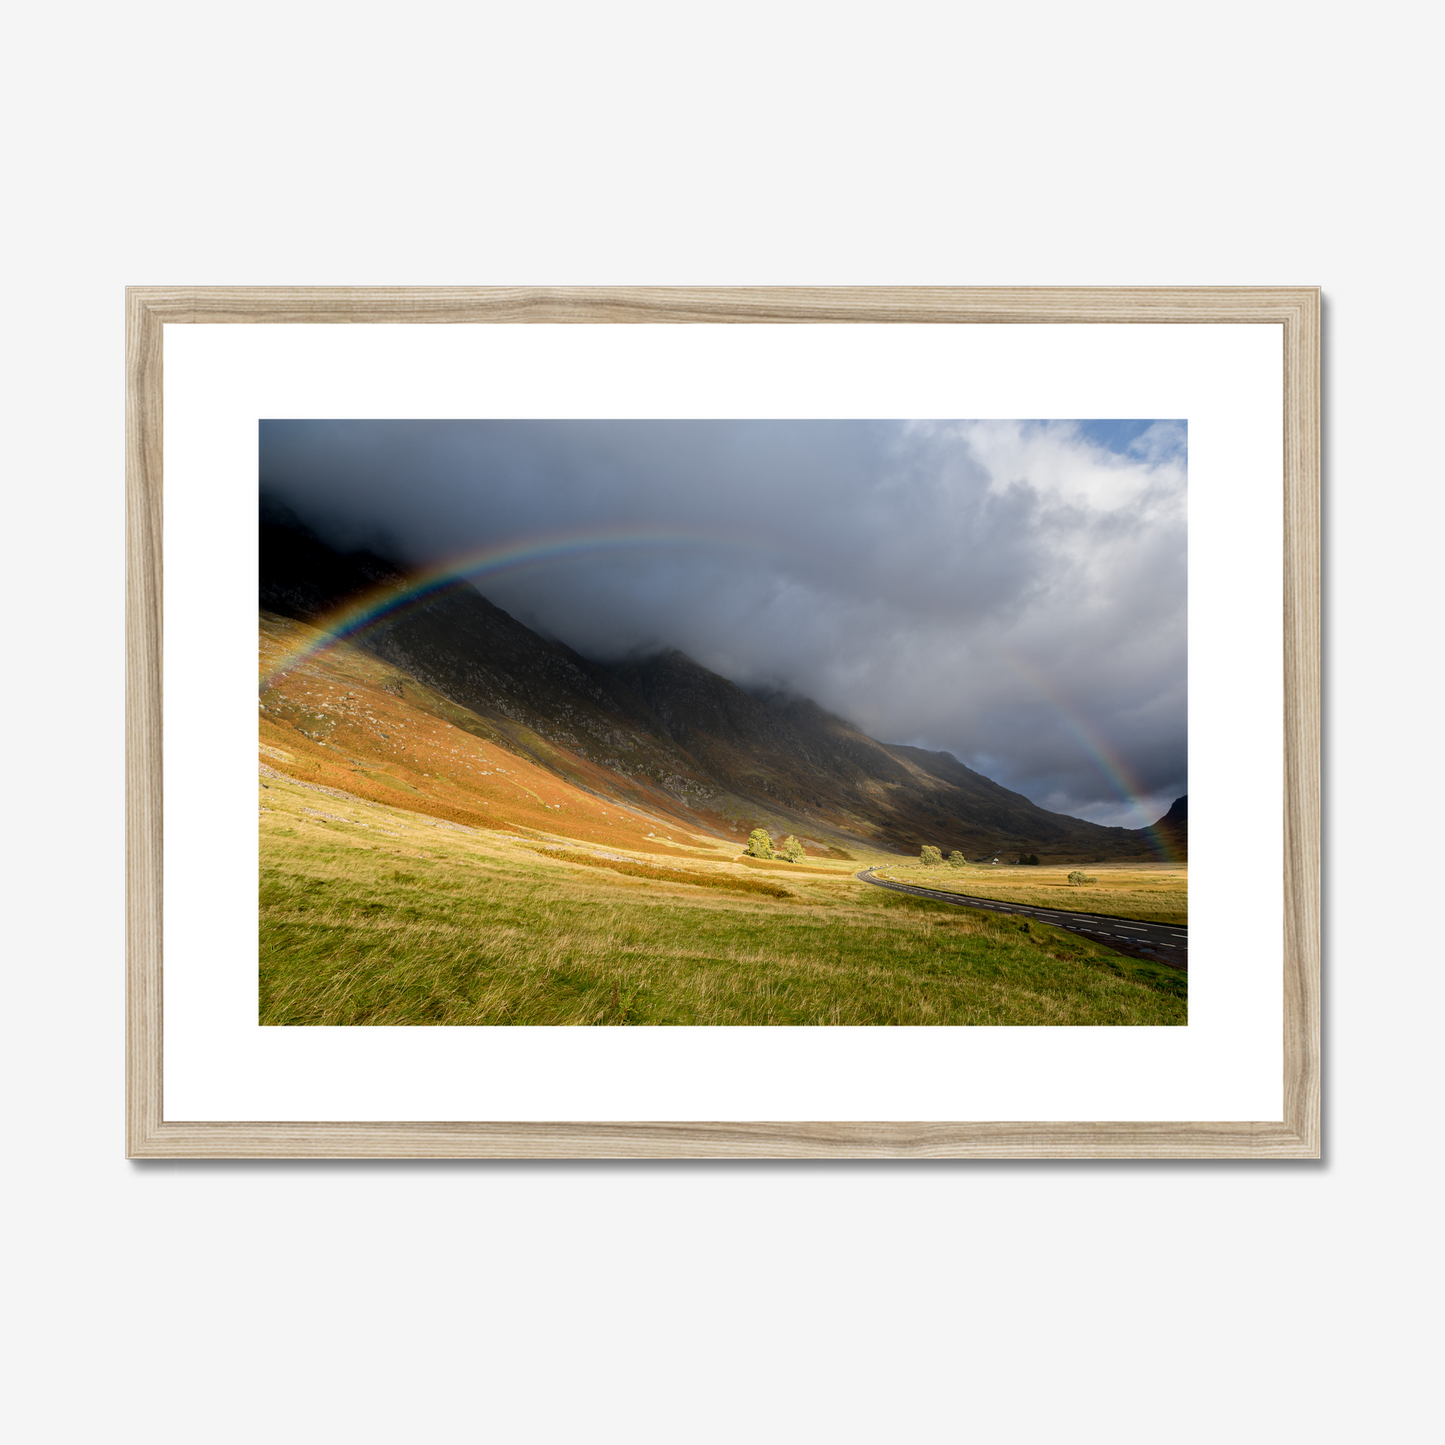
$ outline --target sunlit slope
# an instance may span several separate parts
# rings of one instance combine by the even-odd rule
[[[460,824],[636,847],[662,853],[736,855],[732,825],[721,820],[710,837],[663,792],[600,767],[541,738],[524,725],[480,717],[363,650],[340,642],[300,663],[260,694],[261,769]],[[260,631],[260,676],[266,679],[278,661],[318,634],[302,622],[262,613]]]
[[[529,756],[585,787],[593,786],[600,770],[616,781],[608,784],[622,796],[668,798],[709,824],[762,823],[755,806],[733,797],[674,744],[643,702],[611,673],[558,642],[536,634],[468,586],[454,586],[429,595],[421,605],[405,607],[357,635],[360,648],[519,744]],[[383,558],[364,552],[340,555],[292,521],[283,525],[262,515],[260,601],[266,614],[319,624],[359,596],[369,596],[377,588],[404,589],[408,578]],[[579,772],[570,767],[574,760],[588,764]]]
[[[1184,865],[1095,864],[1081,870],[1091,881],[1079,887],[1068,883],[1068,868],[972,866],[960,869],[945,866],[924,867],[915,860],[907,863],[888,862],[882,875],[922,887],[1046,908],[1135,919],[1142,922],[1188,924],[1188,870]]]

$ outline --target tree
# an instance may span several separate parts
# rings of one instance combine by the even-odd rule
[[[802,860],[805,856],[805,849],[798,839],[792,835],[788,835],[783,841],[779,848],[780,855],[788,861],[796,863]]]
[[[929,867],[936,866],[942,863],[942,855],[940,849],[932,845],[924,845],[921,849],[920,860],[923,865]]]
[[[1031,854],[1026,859],[1021,858],[1020,862],[1025,862],[1032,866],[1041,866],[1040,861],[1037,854]]]
[[[756,828],[750,834],[746,854],[753,857],[763,859],[773,859],[775,855],[768,832],[764,829]]]
[[[956,868],[962,868],[966,861],[963,854],[959,850],[954,850],[949,855],[947,860],[950,866]]]
[[[1083,886],[1097,882],[1097,878],[1089,876],[1078,870],[1068,873],[1068,882],[1075,886]]]

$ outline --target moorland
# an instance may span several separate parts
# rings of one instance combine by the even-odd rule
[[[536,1024],[1061,1025],[1183,1024],[1187,1016],[1185,976],[1059,930],[869,888],[852,875],[867,864],[900,862],[896,852],[809,839],[800,864],[744,857],[743,841],[579,787],[520,750],[506,734],[357,647],[342,642],[300,665],[263,693],[260,753],[260,1021],[265,1024]],[[262,668],[299,640],[303,623],[271,617],[263,625]]]
[[[397,623],[336,642],[311,624],[340,598],[387,575],[383,560],[331,555],[310,535],[287,526],[263,545],[260,645],[260,1022],[270,1025],[1178,1025],[1187,1022],[1185,975],[1047,925],[870,888],[853,877],[865,865],[906,867],[923,842],[975,852],[1030,849],[1045,861],[1039,869],[967,867],[953,880],[965,891],[1022,887],[1032,902],[1054,892],[1063,866],[1084,861],[1109,894],[1173,919],[1184,897],[1153,865],[1149,836],[1048,813],[944,755],[879,743],[802,698],[753,696],[677,653],[606,669],[532,633],[470,589],[442,594]],[[760,829],[776,842],[793,837],[798,861],[744,856],[749,832]],[[1074,908],[1098,908],[1094,893],[1070,889]],[[952,870],[928,869],[930,887]]]

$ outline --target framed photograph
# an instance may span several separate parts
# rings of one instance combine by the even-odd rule
[[[127,1152],[130,1157],[1311,1158],[1319,1157],[1319,293],[1315,287],[1107,289],[849,288],[135,288],[127,310],[128,722]]]

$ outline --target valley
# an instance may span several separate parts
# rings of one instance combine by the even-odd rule
[[[689,816],[663,788],[616,778],[519,724],[480,717],[356,645],[337,642],[262,689],[260,718],[260,1019],[263,1024],[913,1025],[1182,1024],[1187,1019],[1184,978],[1064,932],[865,888],[852,875],[862,864],[900,861],[877,846],[809,838],[801,864],[742,858],[743,821]],[[261,621],[260,674],[312,640],[306,624],[269,613]]]
[[[471,589],[453,589],[344,641],[313,625],[351,592],[390,576],[382,559],[328,554],[311,538],[285,529],[264,548],[259,650],[260,1021],[267,1025],[1181,1025],[1188,1021],[1185,974],[1057,928],[868,887],[853,875],[867,865],[905,869],[925,842],[950,851],[1041,854],[1046,868],[967,868],[967,888],[1051,898],[1071,863],[1109,874],[1108,895],[1174,917],[1184,894],[1158,875],[1150,836],[1048,813],[945,755],[879,743],[803,698],[749,693],[675,652],[604,668],[534,634]],[[799,839],[798,862],[742,856],[752,830]],[[1095,908],[1097,889],[1070,902]]]

